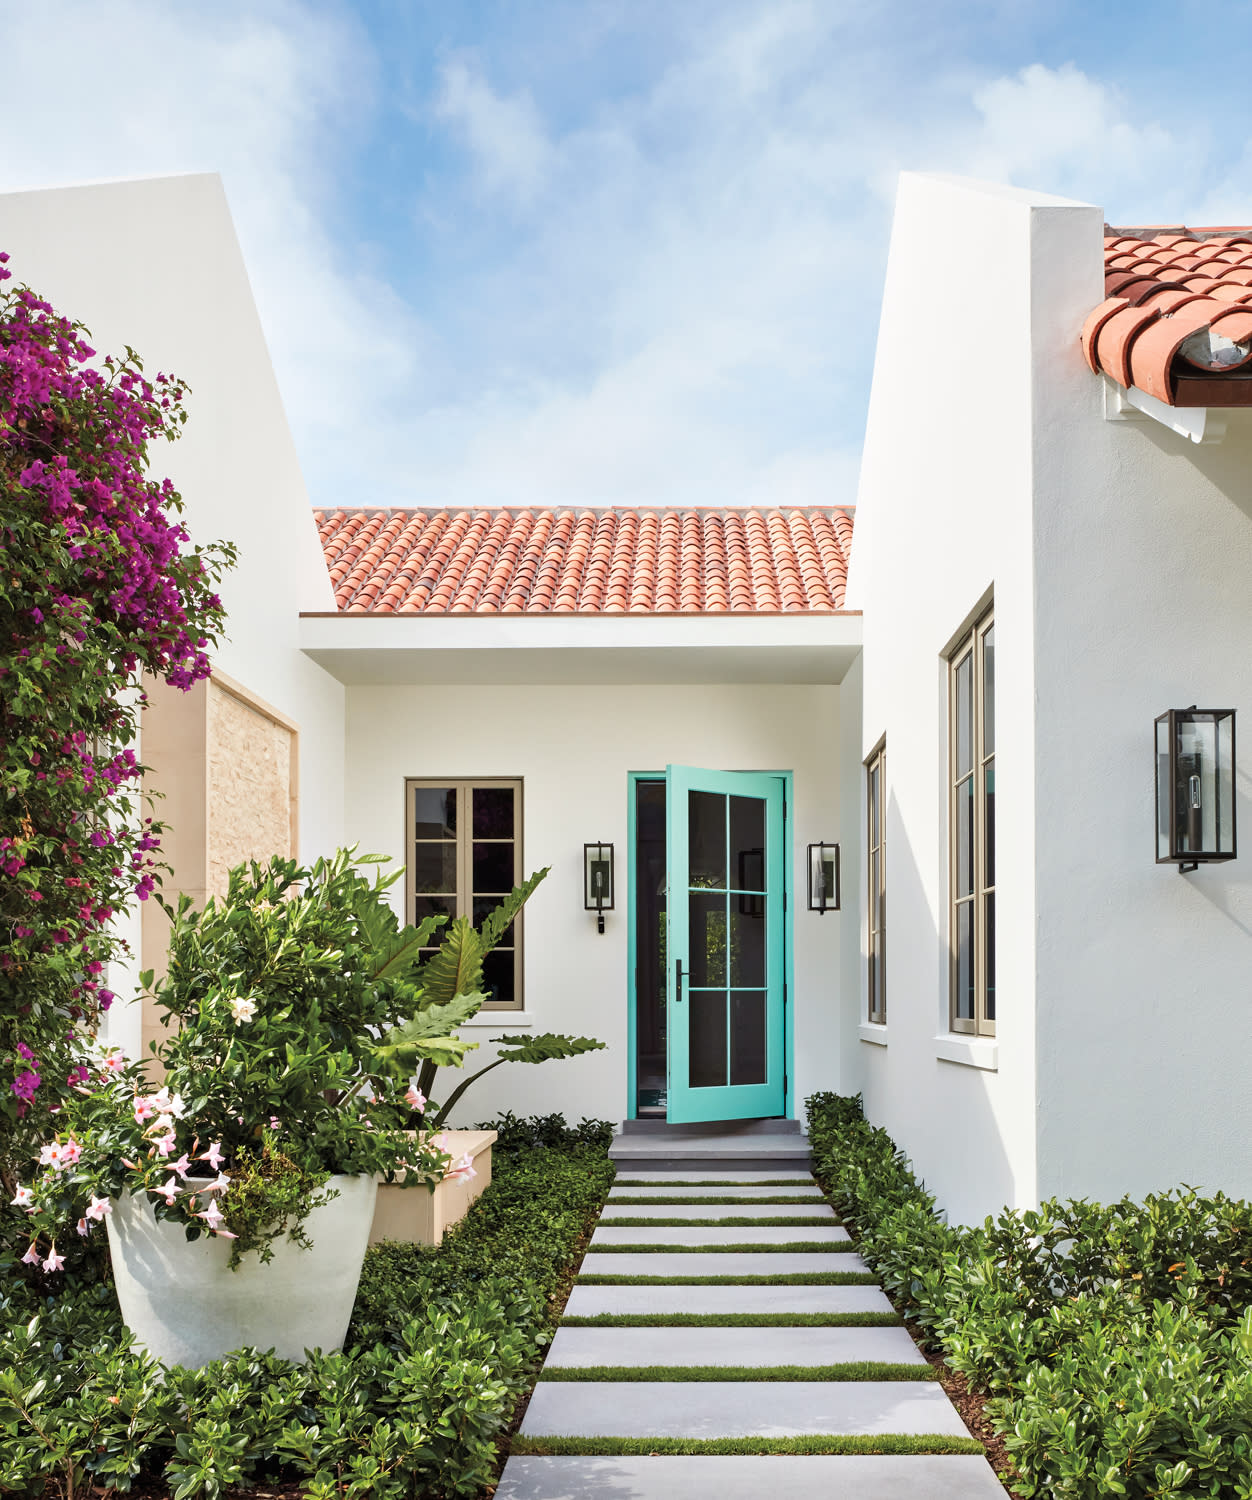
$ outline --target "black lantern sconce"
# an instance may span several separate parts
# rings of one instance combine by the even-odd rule
[[[837,910],[840,906],[840,853],[838,844],[821,842],[808,845],[808,909],[823,914],[828,910]]]
[[[614,908],[614,847],[612,843],[586,843],[584,847],[584,907],[597,913],[597,931],[602,934],[606,931],[603,912]]]
[[[1169,711],[1156,719],[1157,863],[1175,863],[1181,873],[1196,870],[1200,864],[1234,859],[1236,855],[1236,817],[1234,780],[1235,710],[1199,710],[1193,705],[1187,709]]]

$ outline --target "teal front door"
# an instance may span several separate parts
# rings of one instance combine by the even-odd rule
[[[780,776],[669,766],[666,771],[667,861],[667,947],[668,1120],[677,1123],[780,1116],[785,1112],[785,934],[784,783]]]

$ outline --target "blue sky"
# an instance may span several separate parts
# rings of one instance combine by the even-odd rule
[[[7,78],[0,104],[0,190],[136,174],[212,169],[223,172],[314,504],[835,504],[853,501],[896,174],[935,169],[1006,181],[1102,203],[1113,222],[1252,222],[1252,111],[1241,85],[1252,44],[1252,4],[1173,4],[798,0],[382,0],[361,4],[169,0],[0,0]]]

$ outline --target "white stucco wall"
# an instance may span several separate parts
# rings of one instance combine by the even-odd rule
[[[870,1117],[890,1130],[954,1220],[976,1219],[1000,1205],[1033,1202],[1037,1189],[1035,1126],[1035,899],[1034,580],[1032,574],[1032,329],[1053,312],[1040,298],[1054,294],[1031,278],[1032,263],[1054,253],[1054,240],[1090,242],[1098,269],[1099,211],[1064,200],[950,178],[905,174],[897,202],[859,493],[850,606],[865,609],[862,755],[887,735],[887,1026],[884,1047],[861,1040],[856,1067]],[[998,1036],[992,1044],[955,1041],[948,1034],[947,650],[992,595],[996,609],[997,933]],[[861,981],[858,1022],[865,1016]]]
[[[299,610],[334,608],[332,596],[296,455],[221,182],[215,174],[199,174],[0,195],[0,246],[12,254],[9,269],[64,313],[85,322],[100,352],[135,347],[149,372],[175,372],[189,383],[189,419],[180,441],[152,452],[153,473],[169,475],[185,500],[185,519],[194,539],[232,539],[239,547],[239,562],[221,589],[229,614],[229,638],[216,657],[223,670],[300,725],[301,853],[312,857],[342,841],[343,687],[298,648]],[[126,1017],[119,1015],[113,1033],[129,1043]]]
[[[571,1120],[586,1115],[621,1121],[627,1113],[627,852],[628,772],[663,771],[666,763],[794,772],[793,828],[795,851],[793,904],[803,905],[805,843],[839,838],[839,787],[836,772],[839,688],[833,686],[719,685],[578,686],[544,684],[483,687],[355,686],[348,689],[346,831],[364,847],[404,861],[404,784],[406,776],[521,777],[524,782],[524,864],[528,871],[550,864],[552,873],[527,906],[524,1016],[533,1029],[596,1036],[609,1048],[568,1062],[500,1068],[467,1094],[457,1118],[464,1123],[508,1109],[524,1114],[562,1109]],[[838,922],[795,909],[795,1028],[793,1097],[831,1086],[838,1075]],[[618,904],[599,936],[593,916],[582,909],[582,844],[591,839],[613,840],[617,853]],[[487,1023],[498,1031],[516,1028],[516,1015],[500,1012]],[[471,1060],[491,1057],[485,1045]]]
[[[1039,1189],[1042,1195],[1134,1196],[1183,1183],[1252,1196],[1252,1096],[1246,1075],[1252,1051],[1252,830],[1247,727],[1252,717],[1252,412],[1231,413],[1225,440],[1199,447],[1152,421],[1106,422],[1102,386],[1069,343],[1087,310],[1101,297],[1098,265],[1081,299],[1070,294],[1065,333],[1036,328],[1036,416],[1037,780]],[[1168,707],[1236,707],[1243,748],[1237,762],[1237,809],[1242,835],[1239,859],[1183,876],[1155,859],[1153,719]],[[1065,289],[1045,293],[1064,308]]]

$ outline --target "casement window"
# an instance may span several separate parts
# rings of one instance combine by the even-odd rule
[[[406,877],[408,920],[414,923],[431,914],[467,917],[477,927],[522,879],[522,781],[500,779],[465,781],[433,779],[406,782],[406,818],[409,852]],[[484,962],[483,990],[489,997],[484,1009],[520,1009],[522,1005],[522,919],[520,915]]]
[[[952,1031],[994,1036],[996,1017],[995,973],[994,620],[989,611],[973,627],[949,658],[950,750],[950,940],[951,946],[950,1023]]]
[[[868,951],[868,1020],[873,1023],[886,1024],[885,986],[885,954],[886,932],[885,905],[885,744],[879,747],[866,763],[867,789]]]

